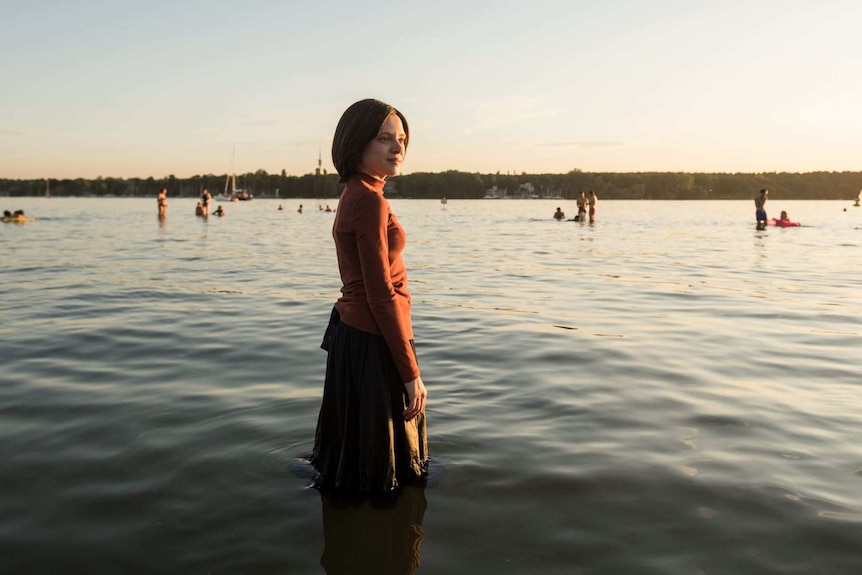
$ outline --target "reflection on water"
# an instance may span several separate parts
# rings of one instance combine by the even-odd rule
[[[423,486],[406,486],[391,496],[375,500],[349,501],[325,494],[321,495],[324,538],[324,549],[321,559],[321,564],[328,575],[406,575],[416,573],[420,563],[420,548],[424,535],[422,524],[427,505]]]

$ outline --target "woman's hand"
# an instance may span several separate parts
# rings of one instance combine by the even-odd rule
[[[425,409],[427,398],[427,391],[420,376],[414,380],[404,384],[405,389],[407,394],[408,404],[402,413],[406,421],[410,421]]]

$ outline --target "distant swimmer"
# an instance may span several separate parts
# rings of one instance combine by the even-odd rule
[[[225,212],[222,206],[218,206],[216,210],[213,213],[213,215],[221,217],[225,215]]]
[[[283,208],[282,204],[279,204],[277,210],[282,212]]]
[[[779,227],[796,227],[802,225],[799,223],[790,221],[787,211],[782,211],[779,219],[775,220],[769,220],[768,223]]]
[[[298,209],[297,212],[299,213],[303,213],[303,206],[304,205],[300,204]]]
[[[565,214],[561,209],[560,207],[557,207],[555,212],[553,216],[555,220],[564,220],[565,218]]]
[[[765,208],[766,203],[768,199],[768,190],[764,188],[765,189],[761,189],[760,194],[753,199],[756,207],[756,225],[757,229],[764,229],[767,224],[767,214]]]
[[[327,203],[325,210],[323,211],[328,212],[332,212],[332,210],[328,204]]]
[[[4,209],[2,220],[2,222],[7,223],[20,223],[24,222],[33,221],[34,218],[28,217],[25,214],[24,210],[18,209],[14,213]]]

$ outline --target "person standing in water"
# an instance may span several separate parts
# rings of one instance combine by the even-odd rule
[[[429,458],[427,445],[425,414],[427,395],[416,357],[406,268],[401,255],[407,238],[382,191],[387,178],[398,174],[409,142],[409,126],[402,112],[383,102],[367,98],[348,107],[337,124],[332,147],[333,162],[344,187],[332,228],[342,285],[340,298],[336,301],[321,347],[328,352],[322,402],[310,462],[319,474],[316,484],[322,490],[332,489],[366,493],[390,492],[399,485],[426,477]]]
[[[584,191],[581,191],[576,203],[578,212],[575,218],[576,221],[586,221],[587,217],[587,208],[588,200],[586,196]]]
[[[202,213],[201,215],[205,218],[207,218],[209,214],[209,204],[212,200],[212,196],[208,189],[204,187],[201,197],[201,203]]]
[[[590,192],[590,196],[588,200],[589,210],[589,222],[594,224],[596,217],[596,208],[598,199],[595,191],[591,190]]]
[[[167,203],[167,188],[162,187],[157,195],[158,215],[158,219],[163,219],[166,217]]]
[[[765,189],[761,189],[760,194],[753,199],[756,207],[756,225],[757,229],[764,229],[767,225],[767,215],[765,207],[768,197],[768,190],[764,188]]]

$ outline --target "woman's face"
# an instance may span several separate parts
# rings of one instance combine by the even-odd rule
[[[381,127],[376,137],[367,144],[363,153],[360,166],[361,170],[372,177],[383,180],[388,176],[394,176],[398,173],[406,152],[406,136],[401,118],[395,113],[389,115]]]

